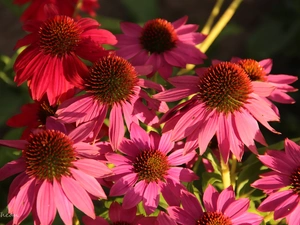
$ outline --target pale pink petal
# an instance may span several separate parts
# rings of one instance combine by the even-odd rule
[[[42,183],[37,195],[36,206],[37,214],[42,224],[52,224],[56,214],[56,208],[54,200],[54,193],[52,184],[47,180],[44,180]]]
[[[216,135],[219,147],[219,149],[222,149],[221,154],[223,159],[225,163],[228,161],[230,146],[229,138],[228,138],[230,134],[229,133],[229,128],[228,128],[226,119],[224,115],[220,115],[219,120],[219,124]]]
[[[131,139],[137,147],[141,150],[145,150],[149,149],[150,145],[150,140],[149,136],[144,129],[143,129],[138,125],[134,123],[132,123],[130,127],[130,135]]]
[[[7,206],[9,213],[14,207],[15,201],[21,187],[27,183],[30,179],[28,175],[24,172],[16,176],[16,178],[14,179],[9,187],[9,190],[7,200],[8,203]]]
[[[160,189],[157,183],[155,182],[150,182],[147,186],[144,193],[143,205],[146,213],[148,215],[154,212],[158,205],[160,197]]]
[[[104,164],[101,162],[91,159],[82,159],[72,162],[74,166],[86,173],[96,178],[99,178],[107,176],[111,174],[112,173],[110,169]]]
[[[253,92],[259,95],[259,96],[268,97],[275,89],[275,88],[272,84],[265,82],[257,81],[253,81],[251,82],[252,84]]]
[[[205,208],[207,212],[213,212],[217,211],[217,202],[219,195],[218,191],[211,185],[209,184],[204,193],[203,197],[203,201]]]
[[[74,146],[76,152],[80,155],[84,157],[91,158],[92,158],[100,154],[100,148],[95,145],[91,145],[90,143],[80,142],[73,145],[73,148]]]
[[[75,180],[72,178],[64,176],[62,176],[61,179],[61,185],[64,192],[68,198],[72,203],[76,207],[87,215],[92,218],[95,218],[94,206],[89,196],[82,186]]]
[[[198,200],[194,195],[187,191],[183,190],[181,192],[181,197],[182,207],[186,210],[188,210],[189,214],[192,215],[193,218],[200,218],[203,213],[201,206]]]
[[[119,149],[118,148],[118,147],[124,136],[125,129],[124,128],[122,113],[122,110],[120,106],[118,105],[114,105],[111,110],[110,117],[109,136],[110,140],[113,150]]]
[[[268,98],[271,100],[272,100],[279,103],[286,104],[294,104],[295,102],[295,100],[287,94],[282,91],[278,89],[275,89]]]
[[[123,103],[122,104],[122,108],[125,121],[127,127],[130,127],[131,123],[134,123],[138,124],[139,123],[137,118],[132,115],[133,113],[133,107],[130,102],[125,102]]]
[[[95,196],[102,199],[107,199],[107,197],[104,191],[100,185],[95,178],[81,171],[76,169],[70,168],[70,170],[74,178],[86,191]]]
[[[6,164],[1,168],[0,169],[0,181],[1,181],[11,176],[21,172],[25,171],[26,167],[26,164],[24,158],[19,158],[19,159],[12,161]]]
[[[251,225],[260,225],[263,219],[263,217],[259,215],[252,213],[244,212],[246,213],[244,213],[237,217],[231,218],[231,222],[234,224],[238,224]],[[246,223],[243,222],[246,221]]]
[[[287,75],[283,74],[277,74],[275,75],[269,75],[267,76],[267,80],[268,82],[272,82],[282,84],[290,84],[298,80],[298,77],[296,76]]]
[[[139,37],[141,34],[142,28],[138,25],[133,23],[127,22],[121,22],[120,25],[121,29],[124,33],[125,34],[132,37]]]
[[[259,64],[263,67],[266,74],[269,74],[271,70],[272,66],[272,59],[265,59],[260,61],[259,60]]]
[[[206,122],[199,125],[201,127],[199,131],[198,138],[198,142],[200,153],[200,155],[204,154],[204,153],[206,150],[208,145],[212,138],[215,134],[217,130],[219,122],[219,117],[218,112],[214,111],[209,112],[209,111],[206,112],[204,118],[207,118],[208,120]]]
[[[110,196],[118,196],[126,194],[129,189],[136,183],[138,179],[138,175],[135,173],[130,174],[126,175],[118,180],[112,187],[110,191]]]
[[[261,100],[260,100],[252,95],[253,98],[247,100],[251,103],[250,104],[246,104],[244,105],[255,118],[263,125],[268,129],[273,132],[276,133],[280,133],[278,132],[268,124],[268,121],[279,121],[279,117],[278,116],[268,105],[268,104]]]
[[[183,89],[181,88],[172,88],[174,89],[167,90],[159,93],[152,96],[155,99],[157,99],[161,101],[171,102],[184,99],[185,98],[195,93],[192,89],[188,88]]]
[[[73,224],[72,219],[74,214],[74,210],[73,205],[66,196],[63,191],[59,183],[54,178],[53,182],[54,200],[59,214],[65,225],[71,225]]]
[[[143,181],[138,182],[134,187],[129,189],[125,195],[123,199],[123,205],[122,205],[125,209],[129,209],[134,207],[137,206],[138,203],[142,201],[144,194],[145,190],[147,186],[146,182],[142,180]]]

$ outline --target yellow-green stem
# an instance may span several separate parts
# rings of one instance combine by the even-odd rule
[[[222,176],[223,186],[224,189],[230,186],[231,185],[230,172],[228,161],[226,164],[224,161],[221,154],[221,156],[220,156],[221,166],[221,172]]]
[[[242,1],[243,0],[233,0],[233,1],[216,24],[212,29],[211,31],[205,40],[199,45],[199,49],[203,52],[206,52],[211,45],[224,28],[230,20],[239,6]]]
[[[203,28],[201,32],[203,34],[207,34],[205,35],[209,34],[210,31],[215,19],[218,15],[220,11],[222,5],[224,1],[225,0],[217,0],[206,23]]]
[[[274,214],[275,213],[271,212],[269,213],[265,216],[264,217],[264,222],[266,223],[270,221],[272,218],[273,220],[273,216]]]
[[[204,53],[208,50],[211,45],[227,24],[230,20],[239,6],[240,4],[243,0],[233,0],[233,1],[221,17],[209,33],[207,37],[202,43],[197,45],[196,47],[201,51]],[[185,69],[181,69],[177,74],[180,75],[184,74],[193,69],[196,66],[193,64],[187,64],[186,68]],[[206,33],[207,28],[208,30],[209,24],[206,29],[205,27],[205,31]]]
[[[237,164],[237,160],[235,156],[233,155],[232,154],[231,168],[230,170],[231,184],[233,187],[234,188],[235,188],[236,172]]]

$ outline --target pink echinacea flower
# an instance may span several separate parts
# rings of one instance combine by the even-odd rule
[[[274,211],[274,220],[286,218],[288,225],[300,225],[300,182],[299,184],[300,176],[300,146],[288,139],[285,140],[285,151],[268,150],[265,155],[259,155],[259,159],[265,166],[269,167],[272,171],[261,175],[261,178],[253,183],[252,186],[262,190],[269,195],[259,206],[258,210],[265,212]]]
[[[210,184],[205,191],[203,196],[203,200],[204,206],[205,211],[203,211],[201,206],[198,200],[195,196],[190,193],[186,191],[181,191],[182,195],[181,196],[182,208],[175,206],[171,206],[167,208],[167,210],[171,218],[175,219],[178,224],[183,225],[198,225],[211,224],[234,225],[258,225],[262,222],[263,218],[256,214],[247,212],[250,203],[249,199],[243,198],[236,200],[234,192],[231,186],[224,190],[220,193]]]
[[[259,128],[258,121],[272,132],[277,133],[268,123],[270,121],[279,121],[279,117],[273,110],[269,104],[257,94],[261,89],[257,88],[257,83],[251,81],[248,76],[239,65],[229,62],[221,62],[208,68],[201,68],[196,71],[199,76],[180,76],[169,79],[169,82],[175,86],[175,88],[161,92],[152,97],[166,102],[181,100],[193,94],[193,97],[189,100],[180,104],[168,112],[164,116],[166,120],[164,132],[171,130],[172,134],[171,140],[176,141],[186,138],[185,152],[195,149],[199,146],[201,156],[205,152],[210,141],[216,135],[220,152],[225,162],[227,162],[230,150],[240,161],[244,152],[244,145],[257,155],[256,147],[254,140],[266,146],[265,140]],[[265,93],[267,90],[261,90]]]
[[[57,210],[64,224],[73,225],[72,220],[74,213],[74,206],[90,217],[95,218],[94,206],[90,197],[93,196],[103,199],[107,198],[105,193],[101,186],[96,179],[105,177],[111,174],[111,170],[103,163],[92,158],[99,154],[99,147],[83,142],[89,132],[86,128],[89,124],[78,127],[71,132],[67,134],[65,126],[52,118],[48,118],[46,125],[46,129],[37,129],[29,136],[27,140],[0,140],[0,145],[14,148],[22,150],[21,157],[4,165],[0,170],[0,179],[3,180],[11,176],[18,174],[11,184],[8,195],[8,212],[13,215],[18,215],[13,218],[13,224],[19,225],[32,211],[34,223],[48,225],[52,224]]]
[[[124,195],[123,204],[123,208],[130,208],[135,206],[142,201],[146,213],[150,214],[154,212],[158,205],[160,197],[160,192],[169,205],[179,205],[179,198],[180,190],[185,188],[180,181],[190,182],[198,178],[191,170],[179,166],[192,159],[195,153],[191,152],[183,156],[183,149],[173,150],[174,143],[170,141],[170,134],[166,133],[161,136],[154,132],[146,133],[141,127],[134,123],[131,123],[130,134],[131,140],[123,139],[119,146],[119,151],[125,155],[114,153],[107,153],[106,157],[109,162],[115,165],[113,169],[114,175],[111,179],[115,182],[110,191],[110,196],[119,196]]]
[[[124,135],[125,130],[124,127],[123,116],[128,128],[132,121],[138,124],[138,120],[149,125],[157,124],[159,120],[156,114],[157,111],[166,112],[168,108],[165,102],[161,102],[155,99],[150,98],[143,88],[152,88],[159,92],[164,90],[162,86],[146,79],[139,78],[139,74],[147,74],[151,72],[151,68],[147,66],[141,67],[134,67],[126,60],[113,54],[111,54],[97,60],[89,70],[89,72],[83,79],[83,88],[87,93],[67,100],[60,105],[57,111],[58,118],[67,123],[71,123],[75,122],[78,124],[92,120],[96,122],[96,127],[101,127],[108,111],[110,124],[109,129],[109,136],[113,149],[116,150]],[[146,101],[147,105],[142,102],[142,98]]]
[[[24,24],[23,29],[31,33],[17,42],[15,49],[28,45],[18,56],[14,65],[14,69],[16,73],[15,82],[19,85],[28,80],[28,85],[33,99],[39,101],[46,92],[50,105],[56,104],[60,98],[68,92],[74,89],[74,85],[79,86],[81,82],[80,75],[86,73],[87,69],[84,63],[79,59],[95,60],[100,57],[109,53],[100,46],[103,44],[114,44],[117,42],[115,36],[109,31],[102,29],[98,29],[99,23],[95,20],[88,18],[84,18],[77,21],[67,16],[58,15],[48,19],[44,22],[32,20]],[[73,95],[74,93],[68,94],[68,97]]]
[[[192,24],[186,24],[188,17],[186,16],[172,23],[171,23],[164,19],[154,19],[149,21],[142,27],[134,23],[126,22],[121,23],[121,28],[124,33],[117,35],[118,42],[116,46],[120,49],[116,53],[128,60],[134,65],[153,65],[153,73],[158,71],[162,77],[166,79],[171,76],[173,66],[185,68],[187,63],[197,64],[201,64],[206,57],[195,45],[200,43],[204,40],[206,36],[198,32],[196,32],[199,26]]]

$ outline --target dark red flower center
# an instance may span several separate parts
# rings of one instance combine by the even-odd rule
[[[52,181],[55,177],[55,179],[59,179],[63,176],[69,176],[70,174],[69,168],[72,167],[72,161],[76,160],[75,152],[73,146],[73,142],[63,133],[59,131],[53,130],[43,130],[38,133],[34,133],[30,134],[26,148],[23,151],[23,156],[25,159],[27,166],[26,173],[30,176],[43,180],[48,179],[46,180]]]
[[[295,170],[292,174],[290,178],[291,182],[291,187],[294,192],[300,196],[300,167],[298,167],[297,170]]]
[[[96,99],[103,103],[112,105],[112,104],[130,100],[131,96],[135,95],[134,90],[134,86],[136,86],[138,81],[136,72],[134,67],[126,60],[120,57],[114,55],[110,55],[105,57],[100,58],[90,69],[89,76],[85,78],[85,88],[88,93],[92,93]]]
[[[48,102],[44,101],[40,103],[38,113],[38,119],[44,126],[46,123],[46,121],[48,117],[53,116],[54,116],[58,107],[58,105],[52,106],[50,106]]]
[[[44,54],[49,54],[54,57],[55,56],[60,58],[64,56],[73,52],[78,45],[80,41],[80,35],[82,32],[80,28],[77,24],[72,18],[65,16],[56,16],[49,19],[44,22],[39,31],[39,42],[40,48]]]
[[[251,81],[266,81],[266,74],[262,66],[256,61],[252,59],[243,59],[238,62],[238,65],[240,65],[249,77]]]
[[[148,21],[144,26],[141,33],[140,42],[144,49],[145,49],[151,53],[157,53],[159,54],[164,52],[170,50],[176,46],[176,41],[178,40],[177,35],[172,24],[169,22],[163,19],[153,19],[155,20]]]
[[[138,173],[139,180],[144,180],[149,183],[153,181],[157,182],[159,180],[163,181],[164,180],[164,176],[167,175],[167,172],[170,166],[169,165],[167,158],[167,156],[160,151],[158,150],[146,150],[139,153],[141,154],[137,156],[135,161],[133,165],[134,167],[135,172]]]
[[[197,221],[195,225],[232,225],[230,218],[226,217],[226,216],[219,212],[204,212],[203,216]]]
[[[219,112],[227,113],[234,112],[238,110],[244,105],[248,98],[248,96],[252,91],[252,87],[251,82],[247,75],[241,67],[236,64],[228,62],[222,62],[218,64],[209,67],[204,75],[200,77],[198,97],[202,101],[211,109],[215,109]]]

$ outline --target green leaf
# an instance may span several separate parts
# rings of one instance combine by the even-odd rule
[[[210,184],[221,189],[223,184],[222,183],[222,179],[221,175],[213,172],[211,173],[207,172],[203,172],[201,177],[202,179],[202,189],[205,190],[209,184]]]

